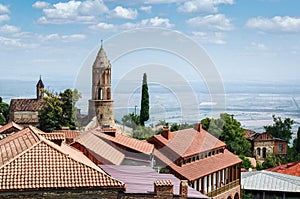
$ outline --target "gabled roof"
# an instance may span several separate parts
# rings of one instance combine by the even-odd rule
[[[113,165],[99,165],[103,170],[113,177],[122,180],[126,185],[126,193],[133,194],[154,194],[154,182],[162,182],[170,184],[171,180],[174,186],[173,189],[173,194],[178,196],[179,194],[180,180],[171,174],[162,174],[158,173],[150,167],[142,166],[131,166],[123,165],[119,166]],[[209,198],[204,195],[190,187],[188,187],[188,198]]]
[[[11,99],[10,106],[10,112],[13,111],[11,112],[25,111],[29,111],[36,112],[42,109],[43,107],[43,102],[42,100],[34,99]]]
[[[111,164],[120,165],[123,161],[125,157],[125,155],[114,146],[110,143],[105,142],[105,141],[92,132],[83,132],[80,136],[80,138],[75,141],[75,143],[77,142],[86,148],[89,152],[93,154],[94,157],[98,159],[101,163],[106,164]]]
[[[120,145],[124,147],[129,148],[132,150],[145,154],[150,155],[152,152],[153,154],[154,146],[154,145],[149,143],[145,141],[143,141],[127,136],[123,135],[119,133],[115,133],[114,135],[108,135],[99,131],[98,129],[94,129],[90,131],[92,132],[92,133],[102,139],[110,141],[115,144]]]
[[[23,126],[20,125],[12,121],[10,122],[5,125],[0,127],[0,134],[5,133],[7,131],[18,131],[23,129]]]
[[[79,133],[78,131],[68,130],[55,130],[51,133],[59,133],[64,134],[64,135],[66,139],[70,138],[71,139],[75,139],[79,138]]]
[[[219,140],[209,133],[203,129],[202,128],[200,132],[192,128],[188,128],[190,129],[186,129],[173,132],[169,132],[170,134],[170,139],[167,139],[161,135],[156,135],[148,139],[149,143],[159,144],[163,146],[167,146],[170,150],[176,153],[179,157],[186,158],[200,153],[203,152],[217,148],[225,147],[226,145],[225,143]]]
[[[241,172],[242,176],[241,185],[243,189],[248,190],[256,190],[266,191],[287,192],[295,192],[300,193],[300,177],[293,176],[269,171],[254,171],[250,172]]]
[[[234,165],[238,164],[242,162],[242,160],[232,153],[226,149],[225,149],[223,153],[219,153],[209,157],[205,158],[189,163],[180,166],[174,163],[174,159],[170,159],[169,153],[163,149],[158,150],[156,149],[155,148],[154,153],[155,157],[157,158],[165,164],[165,166],[170,167],[173,171],[186,179],[190,181],[193,181],[198,179],[207,175]]]
[[[277,167],[266,169],[269,171],[276,172],[284,174],[293,175],[291,176],[296,176],[300,177],[300,161],[298,161],[296,162],[290,163],[277,166]]]
[[[65,189],[72,189],[76,188],[87,189],[111,188],[124,189],[124,183],[121,182],[107,175],[98,167],[80,152],[64,144],[59,146],[44,138],[38,135],[38,130],[34,127],[29,127],[13,134],[0,141],[0,191],[17,191]]]

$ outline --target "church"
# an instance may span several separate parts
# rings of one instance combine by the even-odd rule
[[[101,47],[97,55],[92,67],[92,91],[91,98],[89,101],[88,120],[91,121],[96,115],[98,123],[102,127],[115,127],[114,116],[114,110],[112,97],[111,92],[111,66],[110,62],[107,57],[106,53],[101,42]]]

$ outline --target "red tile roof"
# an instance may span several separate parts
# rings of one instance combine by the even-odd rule
[[[167,186],[165,185],[169,186],[173,186],[173,182],[170,180],[156,180],[154,183],[154,185],[159,186]]]
[[[127,136],[123,135],[119,133],[115,133],[115,136],[104,134],[106,133],[99,132],[99,130],[95,129],[90,131],[94,133],[94,134],[100,137],[110,141],[116,144],[129,148],[138,152],[143,153],[149,155],[153,152],[154,148],[154,145],[147,142],[143,141]]]
[[[79,133],[78,131],[68,130],[55,130],[51,133],[60,133],[64,134],[65,138],[68,139],[68,138],[71,139],[75,139],[79,137]]]
[[[179,166],[173,162],[174,161],[168,158],[168,154],[164,154],[164,150],[156,150],[155,148],[154,153],[155,157],[156,157],[181,176],[185,178],[190,181],[191,181],[195,180],[212,173],[240,163],[242,162],[240,158],[232,153],[226,149],[225,148],[224,153],[215,154],[215,155],[199,160]]]
[[[10,122],[5,125],[0,127],[0,134],[3,133],[4,133],[9,130],[10,131],[18,131],[23,129],[23,126],[20,125],[14,122]]]
[[[81,137],[74,142],[77,142],[83,146],[97,159],[102,163],[105,164],[111,164],[120,165],[123,161],[125,157],[125,156],[121,151],[117,150],[117,147],[113,146],[113,145],[106,142],[98,137],[97,136],[97,135],[92,132],[88,131],[89,132],[84,132],[79,136]]]
[[[107,175],[98,167],[80,152],[64,144],[59,146],[38,135],[39,131],[33,127],[29,127],[11,135],[0,141],[0,191],[48,190],[55,189],[68,189],[81,188],[86,189],[97,188],[111,188],[124,189],[125,184]]]
[[[63,140],[65,139],[65,135],[62,133],[39,133],[39,135],[40,135],[47,139],[52,141],[57,140]]]
[[[185,158],[216,148],[221,148],[226,146],[226,144],[213,136],[206,131],[202,129],[201,128],[201,132],[198,131],[193,128],[189,128],[191,129],[186,129],[173,132],[168,132],[170,133],[170,137],[171,138],[167,139],[161,135],[156,135],[148,139],[149,142],[152,143],[158,144],[162,146],[167,146],[171,151],[175,152],[177,156],[184,158]]]
[[[40,110],[44,107],[43,106],[42,100],[32,99],[11,99],[10,106],[10,111],[16,112],[17,111],[31,111],[35,112]]]
[[[300,177],[300,161],[298,161],[296,162],[290,163],[282,165],[280,165],[276,167],[268,169],[267,169],[268,171],[277,172],[279,173],[291,175]]]

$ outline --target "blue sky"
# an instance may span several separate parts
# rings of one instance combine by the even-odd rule
[[[40,74],[48,80],[61,80],[74,81],[81,65],[92,50],[99,47],[101,39],[108,39],[119,33],[136,28],[157,27],[169,29],[181,32],[202,46],[215,64],[217,69],[224,81],[254,81],[277,82],[297,82],[300,70],[300,2],[295,0],[166,0],[134,0],[128,1],[106,0],[95,0],[69,1],[62,0],[40,1],[0,0],[0,64],[1,70],[0,79],[36,80]]]

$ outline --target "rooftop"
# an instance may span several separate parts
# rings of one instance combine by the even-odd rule
[[[61,147],[39,135],[40,131],[34,127],[30,126],[29,128],[24,129],[9,136],[0,141],[0,191],[18,191],[70,189],[79,188],[87,189],[100,188],[111,188],[124,189],[125,184],[107,175],[98,167],[80,152],[63,143]]]
[[[1,135],[0,135],[0,139],[4,138],[5,136],[6,138],[6,134],[9,133],[15,132],[23,129],[23,126],[19,125],[16,123],[12,121],[13,122],[10,122],[3,126],[0,126],[0,134],[3,134]]]
[[[293,175],[291,176],[296,176],[300,177],[300,161],[298,161],[296,162],[290,163],[282,165],[280,165],[276,167],[268,169],[267,170],[269,171],[276,172],[284,174]]]
[[[10,106],[10,111],[16,112],[19,111],[31,111],[35,112],[41,110],[43,106],[42,100],[32,99],[11,99]]]
[[[173,191],[174,195],[179,195],[180,180],[171,174],[160,174],[156,172],[156,171],[149,167],[143,166],[129,166],[123,165],[119,166],[113,165],[99,165],[102,169],[113,177],[122,180],[126,185],[126,193],[137,194],[141,193],[142,194],[149,194],[154,193],[154,182],[166,185],[173,183],[174,187]],[[188,197],[191,198],[209,198],[204,195],[190,187],[188,187]]]
[[[252,171],[250,172],[242,172],[241,179],[242,177],[241,184],[241,185],[244,189],[249,190],[273,191],[280,192],[295,192],[300,193],[300,177],[293,176],[269,171]]]

